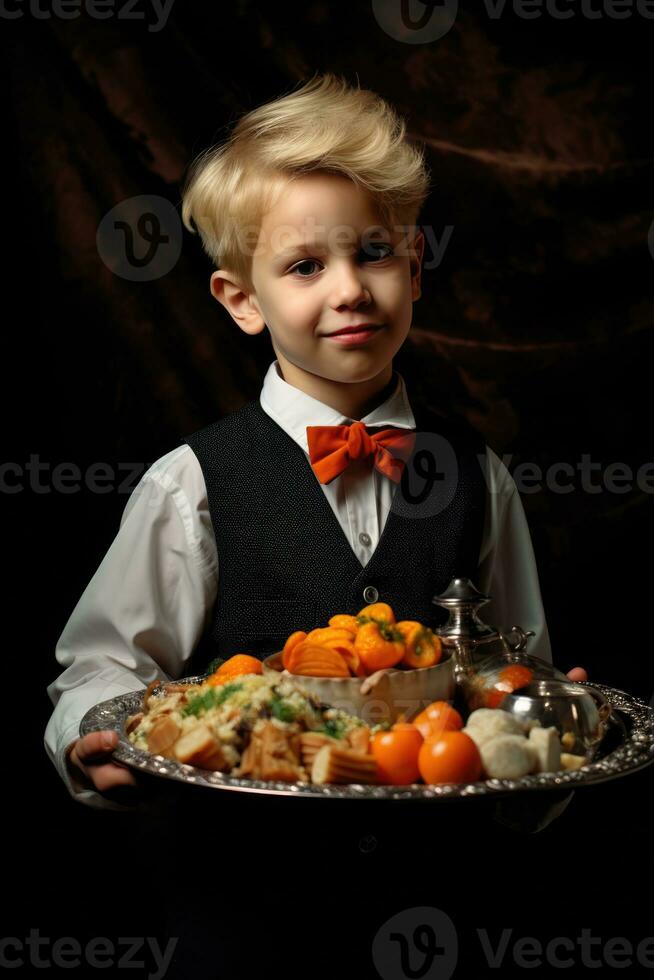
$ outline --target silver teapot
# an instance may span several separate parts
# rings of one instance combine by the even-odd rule
[[[523,723],[554,724],[562,734],[567,733],[576,752],[583,754],[594,750],[600,743],[612,714],[612,709],[602,694],[588,684],[572,683],[566,675],[549,663],[526,652],[527,640],[536,633],[514,626],[506,632],[482,622],[477,611],[492,598],[479,592],[469,578],[453,578],[445,592],[434,597],[433,602],[449,611],[449,620],[444,626],[434,628],[444,648],[449,649],[453,657],[455,678],[469,711],[482,707],[503,709],[515,715]]]
[[[476,671],[481,663],[494,654],[507,659],[523,659],[515,656],[525,652],[528,638],[535,635],[534,631],[525,631],[519,626],[514,626],[506,633],[481,621],[477,611],[492,598],[480,592],[469,578],[453,578],[445,592],[434,597],[432,602],[446,609],[449,613],[449,619],[444,626],[435,628],[434,632],[440,637],[443,646],[452,652],[455,663],[455,673],[458,681]],[[539,662],[548,666],[561,680],[567,678],[544,661]]]

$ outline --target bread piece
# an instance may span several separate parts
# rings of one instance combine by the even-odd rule
[[[162,715],[155,723],[147,735],[147,743],[148,749],[151,753],[161,755],[169,758],[173,756],[173,747],[180,734],[180,728],[177,722],[169,715]]]
[[[206,725],[199,725],[178,739],[174,747],[174,755],[180,762],[206,769],[216,771],[226,771],[231,767],[223,753],[221,744]]]
[[[352,747],[348,743],[342,740],[338,740],[321,732],[304,732],[299,735],[300,743],[300,754],[303,766],[310,770],[317,752],[325,745],[337,745],[343,748]]]
[[[574,770],[580,768],[586,764],[586,757],[567,753],[561,753],[560,760],[561,769],[566,770]]]
[[[367,725],[362,725],[350,730],[347,739],[351,748],[355,751],[364,754],[368,754],[369,750],[370,734],[370,730]]]
[[[536,764],[534,772],[555,772],[561,769],[561,746],[557,729],[553,727],[544,728],[540,727],[535,727],[530,730],[529,741],[535,750]]]
[[[317,784],[334,783],[374,783],[378,782],[376,761],[373,755],[366,755],[351,749],[345,749],[331,745],[324,745],[315,755],[311,772],[312,782]]]
[[[298,781],[303,776],[300,759],[301,745],[298,733],[281,729],[269,721],[258,734],[261,739],[261,779],[268,780]]]

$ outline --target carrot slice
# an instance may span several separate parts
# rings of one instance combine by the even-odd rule
[[[290,673],[309,676],[318,676],[349,677],[350,673],[348,665],[342,655],[337,650],[305,642],[294,648],[290,655],[288,669]]]
[[[299,630],[292,633],[287,639],[283,649],[282,658],[282,666],[286,669],[288,669],[288,661],[291,651],[298,645],[306,639],[307,635],[305,631]]]
[[[354,643],[354,637],[349,641],[342,641],[331,640],[323,641],[324,645],[339,652],[343,657],[347,664],[352,675],[357,676],[366,677],[367,673],[355,648]]]

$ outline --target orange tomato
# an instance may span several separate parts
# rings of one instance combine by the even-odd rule
[[[354,647],[366,671],[372,673],[377,670],[395,666],[403,657],[405,648],[402,634],[389,625],[370,622],[362,625],[359,629],[354,643]]]
[[[516,664],[511,664],[500,671],[498,679],[492,689],[485,691],[484,703],[486,707],[495,708],[500,706],[506,695],[529,684],[533,677],[533,671],[524,665]]]
[[[436,736],[431,736],[424,740],[418,755],[418,767],[423,780],[428,784],[475,782],[481,778],[482,764],[480,753],[473,739],[464,732],[447,730]]]
[[[517,664],[513,664],[504,668],[500,671],[498,683],[495,686],[510,693],[512,691],[518,689],[527,685],[533,677],[533,671],[529,668],[523,665]]]
[[[385,784],[402,785],[417,782],[420,776],[418,758],[424,738],[413,724],[397,723],[390,730],[377,732],[370,741],[370,751],[377,763],[378,781]]]
[[[429,705],[411,721],[420,730],[424,738],[441,733],[446,730],[461,730],[464,725],[463,719],[459,712],[446,701],[436,701]]]
[[[395,615],[390,605],[383,603],[372,603],[362,608],[356,616],[362,622],[372,621],[395,624]]]
[[[219,686],[238,676],[246,674],[261,674],[263,670],[261,661],[255,657],[247,654],[236,654],[223,663],[214,673],[207,678],[206,683],[212,686]]]
[[[431,629],[416,621],[402,621],[396,624],[396,628],[403,634],[405,642],[405,654],[401,663],[410,668],[417,668],[433,666],[441,660],[442,654],[442,646],[440,638],[434,634]]]

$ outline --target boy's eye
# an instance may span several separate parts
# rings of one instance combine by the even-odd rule
[[[385,258],[389,255],[394,253],[391,244],[380,242],[369,242],[360,250],[359,257],[364,261],[373,261]],[[312,273],[305,275],[299,272],[302,267],[318,265],[317,260],[303,260],[290,269],[289,272],[298,272],[301,278],[308,278]],[[382,249],[381,253],[378,249]]]

